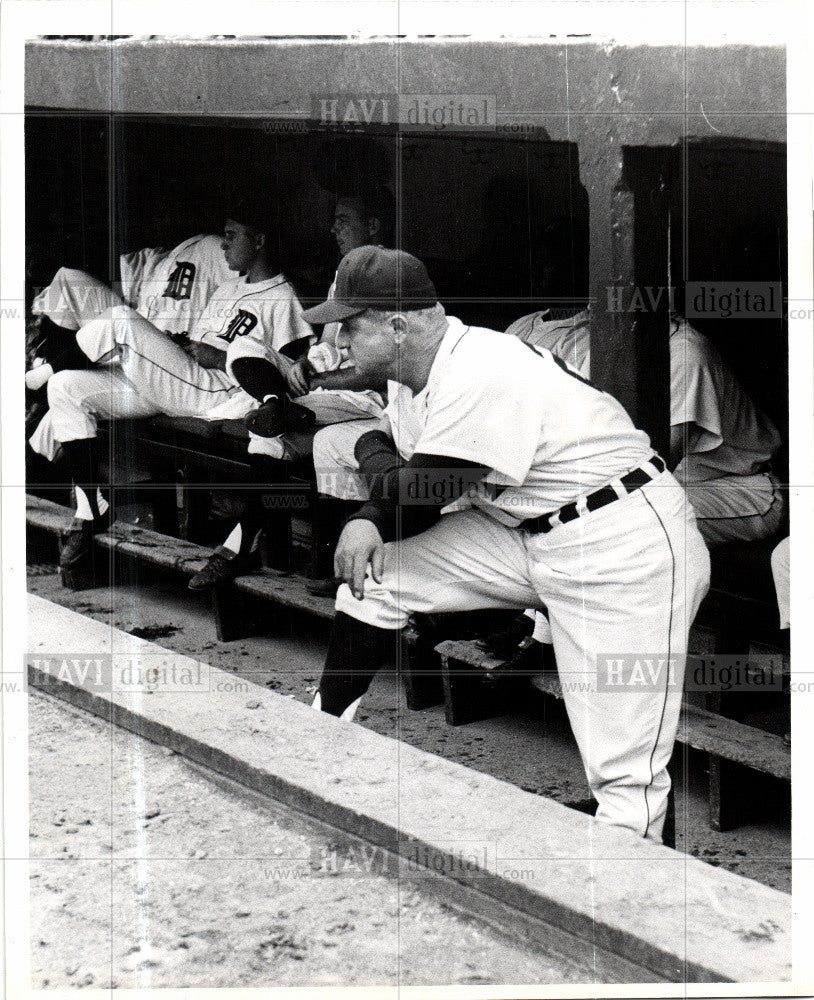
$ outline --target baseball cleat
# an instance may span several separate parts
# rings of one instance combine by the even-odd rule
[[[286,432],[307,430],[314,426],[315,416],[312,411],[286,400],[274,397],[265,402],[245,417],[244,422],[247,429],[258,436],[271,438],[276,437]]]
[[[59,565],[61,569],[72,569],[92,552],[94,534],[106,531],[110,525],[110,516],[109,512],[92,520],[74,518],[71,524],[62,536]]]
[[[258,560],[251,555],[243,556],[239,554],[227,555],[229,550],[220,548],[212,554],[204,567],[191,578],[188,583],[188,589],[195,591],[203,591],[211,589],[218,585],[232,580],[239,576],[246,574],[257,568]]]
[[[525,639],[531,637],[534,626],[534,621],[522,613],[512,620],[508,626],[491,634],[478,638],[476,642],[477,646],[495,658],[500,660],[507,661],[511,659]]]

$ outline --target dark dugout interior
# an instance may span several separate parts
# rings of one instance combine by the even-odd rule
[[[267,198],[277,228],[282,263],[305,300],[325,294],[339,260],[330,232],[335,194],[355,190],[367,183],[388,186],[400,206],[395,240],[426,263],[447,310],[468,322],[503,329],[520,315],[549,305],[569,314],[587,301],[587,196],[579,183],[576,150],[571,144],[536,138],[496,138],[493,133],[396,135],[393,131],[334,133],[300,123],[195,120],[37,112],[29,114],[26,125],[27,245],[29,293],[48,282],[59,265],[81,268],[108,282],[116,279],[118,254],[145,246],[171,246],[198,232],[220,232],[230,201],[247,191]]]
[[[544,307],[561,316],[577,312],[588,298],[588,199],[579,177],[577,149],[573,144],[549,141],[542,130],[519,137],[487,133],[398,133],[384,127],[333,133],[310,123],[74,114],[36,109],[26,120],[27,300],[62,265],[81,268],[109,282],[117,280],[118,254],[145,246],[171,246],[200,231],[219,232],[233,200],[248,191],[268,199],[283,265],[305,300],[318,300],[327,290],[337,266],[337,249],[329,232],[336,193],[357,190],[365,184],[385,184],[395,196],[399,210],[394,241],[425,261],[447,310],[467,322],[502,329],[519,316]],[[780,281],[785,292],[787,276],[786,157],[784,145],[723,139],[660,150],[661,171],[669,188],[669,265],[678,311],[683,311],[685,282]],[[736,320],[707,318],[692,320],[712,340],[757,403],[774,419],[786,439],[788,428],[787,324],[785,318]],[[636,172],[636,150],[626,150],[626,170]]]

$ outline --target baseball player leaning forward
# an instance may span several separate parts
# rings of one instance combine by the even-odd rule
[[[349,425],[328,426],[318,433],[313,450],[324,482],[370,498],[345,526],[335,553],[335,570],[341,581],[327,658],[314,707],[347,718],[394,647],[394,639],[411,614],[483,608],[548,608],[566,708],[598,807],[597,818],[660,842],[670,784],[667,768],[678,724],[688,631],[709,582],[709,557],[682,489],[616,400],[588,384],[547,351],[446,316],[423,264],[407,253],[368,247],[351,251],[340,264],[334,298],[303,314],[309,322],[342,321],[339,343],[359,372],[390,380],[387,420],[355,426],[356,442],[349,448]],[[674,675],[661,671],[653,684],[606,691],[596,686],[598,659],[634,654],[673,661]]]

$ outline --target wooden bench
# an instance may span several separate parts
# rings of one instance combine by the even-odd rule
[[[710,760],[720,763],[714,784],[711,775],[709,795],[710,826],[715,830],[726,829],[720,822],[721,794],[716,795],[716,788],[722,788],[725,798],[738,799],[743,785],[736,770],[746,768],[790,782],[790,749],[780,736],[724,716],[719,713],[684,701],[677,739],[679,743],[707,753]],[[531,684],[540,691],[557,699],[562,699],[561,683],[554,669],[530,675],[527,670],[515,675],[505,672],[505,664],[486,653],[472,640],[447,640],[436,646],[441,665],[446,718],[449,724],[458,726],[502,713],[518,702],[518,695]],[[725,818],[732,826],[745,817],[743,809],[740,813],[732,812]]]
[[[508,707],[519,685],[528,685],[528,678],[501,674],[502,665],[475,646],[474,636],[492,631],[505,622],[506,612],[471,612],[454,615],[415,616],[414,623],[403,635],[400,666],[409,708],[418,710],[444,701],[448,723],[458,725],[499,714]],[[716,798],[713,777],[726,795],[735,796],[741,783],[726,768],[745,767],[785,780],[790,780],[790,751],[781,738],[703,707],[685,704],[678,741],[706,753],[719,764],[718,772],[710,777],[710,821],[713,828],[720,829],[720,795]],[[334,614],[334,600],[309,593],[306,578],[267,567],[258,573],[242,577],[213,591],[213,612],[219,640],[229,641],[258,631],[245,598],[330,622]],[[99,549],[187,577],[201,569],[211,550],[195,543],[119,522],[109,531],[96,537]],[[54,538],[70,523],[71,510],[38,497],[27,497],[27,519],[34,544],[43,533]],[[555,672],[535,673],[534,686],[560,699],[561,689]],[[275,620],[266,613],[263,631]],[[730,815],[726,822],[737,821],[737,814]]]
[[[257,627],[249,615],[245,597],[251,597],[275,606],[301,612],[328,621],[333,620],[334,613],[334,599],[311,594],[307,588],[307,578],[266,566],[258,572],[240,577],[213,590],[213,608],[218,639],[222,641],[230,641],[251,634]],[[211,549],[189,541],[117,521],[109,530],[95,537],[95,547],[112,555],[104,564],[115,580],[119,575],[114,559],[118,557],[120,563],[127,559],[171,573],[185,579],[190,577],[204,566],[211,553]],[[28,495],[26,514],[30,545],[42,556],[54,557],[56,553],[53,543],[69,524],[71,517],[70,509],[44,499]],[[52,538],[51,553],[43,552],[43,534]],[[90,585],[101,585],[107,581],[98,578],[85,581]]]
[[[241,420],[210,421],[199,418],[181,418],[164,415],[138,421],[100,422],[99,435],[103,451],[111,456],[111,465],[124,464],[128,470],[141,467],[149,472],[149,479],[144,483],[152,505],[155,530],[166,534],[198,541],[205,533],[203,526],[207,518],[209,490],[257,484],[255,466],[247,450],[249,436]],[[315,490],[313,468],[309,460],[281,464],[280,487],[296,484],[309,497]]]

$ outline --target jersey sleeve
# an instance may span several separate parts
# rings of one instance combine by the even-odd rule
[[[502,350],[487,358],[480,359],[470,356],[452,362],[428,398],[427,421],[414,449],[418,453],[449,456],[491,469],[514,484],[522,484],[529,472],[541,440],[543,411],[540,369],[545,360],[517,342],[516,349]]]
[[[712,451],[723,443],[723,425],[717,389],[707,360],[692,342],[682,336],[670,349],[671,379],[671,426],[692,423],[698,430],[698,435],[693,444],[693,451],[697,453]]]
[[[234,294],[232,290],[227,291],[227,285],[222,285],[214,292],[189,332],[190,340],[204,342],[224,350],[224,345],[218,342],[218,335],[224,327],[224,311],[228,302],[234,300]]]
[[[138,308],[141,303],[141,293],[144,288],[146,293],[150,291],[147,287],[156,267],[167,257],[168,251],[161,248],[144,248],[137,251],[120,255],[120,272],[123,298],[126,303],[133,308]]]
[[[287,344],[302,338],[309,338],[313,336],[314,330],[303,318],[303,309],[297,297],[289,289],[289,293],[275,300],[271,318],[272,329],[264,332],[270,339],[269,345],[275,350],[279,350]]]

